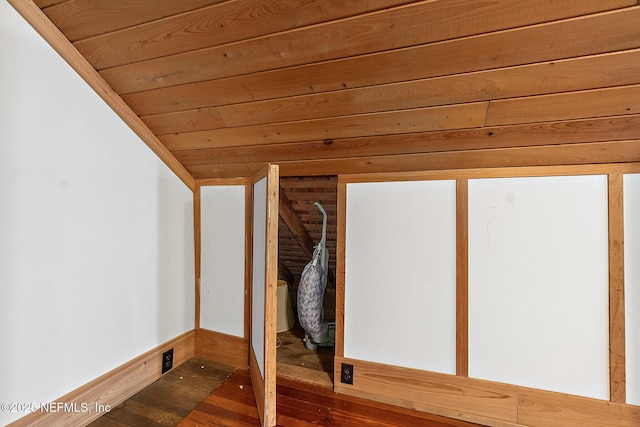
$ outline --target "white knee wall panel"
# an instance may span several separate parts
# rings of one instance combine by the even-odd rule
[[[484,379],[601,399],[609,399],[608,380],[608,221],[607,176],[589,176],[482,179],[469,180],[469,376]]]
[[[245,185],[217,185],[201,187],[201,275],[200,298],[200,326],[206,329],[240,337],[244,336],[245,247]]]
[[[455,369],[456,335],[455,331],[456,257],[456,181],[429,181],[357,183],[347,185],[344,347],[345,357],[392,365],[453,374]]]
[[[625,314],[626,320],[625,325],[626,343],[627,403],[640,406],[640,174],[624,175],[624,211],[625,285]]]

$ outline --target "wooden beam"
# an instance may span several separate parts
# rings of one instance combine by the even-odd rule
[[[194,221],[194,256],[195,289],[195,327],[196,329],[200,328],[200,316],[201,286],[201,207],[201,187],[196,181],[196,186],[194,190],[193,215]]]
[[[336,309],[335,320],[336,324],[335,337],[335,357],[344,357],[344,324],[345,302],[345,275],[346,253],[346,224],[347,184],[342,177],[338,177],[339,180],[337,190],[338,194],[337,225],[336,264],[337,277],[336,278]],[[334,384],[339,384],[341,376],[340,369],[335,369],[334,378]],[[337,361],[334,357],[334,367],[337,366]]]
[[[623,206],[623,173],[611,173],[608,177],[609,211],[609,330],[610,402],[625,403],[626,397],[625,309],[624,288],[624,229]]]
[[[457,247],[456,252],[456,365],[456,375],[465,377],[468,376],[468,180],[463,178],[456,181],[456,243]]]
[[[313,256],[314,247],[314,243],[296,212],[283,189],[280,189],[279,212],[280,216],[283,220],[306,255],[310,258]]]
[[[33,1],[29,0],[7,0],[13,7],[52,47],[133,131],[191,190],[195,191],[195,179],[173,155],[112,88],[76,49]]]

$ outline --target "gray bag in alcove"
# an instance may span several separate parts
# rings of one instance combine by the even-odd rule
[[[297,301],[298,319],[301,325],[305,330],[305,344],[308,349],[314,350],[319,346],[333,346],[335,339],[335,323],[329,324],[324,320],[324,295],[327,282],[326,273],[328,269],[328,252],[326,248],[326,231],[327,215],[321,204],[317,201],[315,204],[324,216],[321,242],[316,246],[311,260],[305,267],[302,273],[298,287]]]
[[[300,324],[311,337],[319,338],[323,331],[328,326],[324,320],[324,311],[323,307],[324,301],[323,271],[322,266],[315,260],[308,263],[303,270],[298,287],[297,300],[298,316]],[[317,343],[319,341],[314,339]]]

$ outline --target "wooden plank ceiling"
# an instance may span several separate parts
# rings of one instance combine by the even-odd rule
[[[640,160],[636,143],[610,144],[614,141],[637,140],[640,105],[640,9],[636,0],[365,0],[34,0],[40,8],[195,178],[250,175],[265,162],[278,162],[284,175],[333,175],[338,173],[438,169],[535,164],[557,164]]]
[[[42,11],[176,158],[195,179],[250,176],[267,162],[278,163],[283,176],[330,176],[348,173],[640,161],[640,7],[637,0],[196,0],[33,0]],[[294,178],[283,187],[294,205],[312,203],[296,190]],[[318,232],[309,225],[308,234]]]

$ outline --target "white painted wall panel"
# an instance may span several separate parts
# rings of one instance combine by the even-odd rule
[[[168,340],[194,328],[193,194],[137,137],[4,0],[0,4],[0,292],[0,402],[50,402]],[[27,414],[0,412],[0,426]]]
[[[626,344],[627,403],[640,406],[640,174],[624,175],[624,231],[625,265],[625,312],[626,320],[625,324]]]
[[[217,185],[201,187],[201,282],[200,305],[200,326],[206,329],[240,337],[244,337],[244,305],[245,233],[245,185]]]
[[[252,335],[251,339],[258,365],[263,378],[264,378],[264,355],[265,338],[264,334],[265,324],[265,289],[266,273],[265,268],[266,260],[266,230],[267,186],[267,178],[265,177],[254,184],[253,191],[253,255],[252,278],[252,312],[251,327]]]
[[[608,247],[607,176],[579,176],[469,180],[469,376],[479,378],[608,400]]]
[[[411,182],[362,183],[347,185],[345,319],[345,357],[393,365],[447,373],[455,373],[455,304],[456,190],[455,181],[417,181]]]

